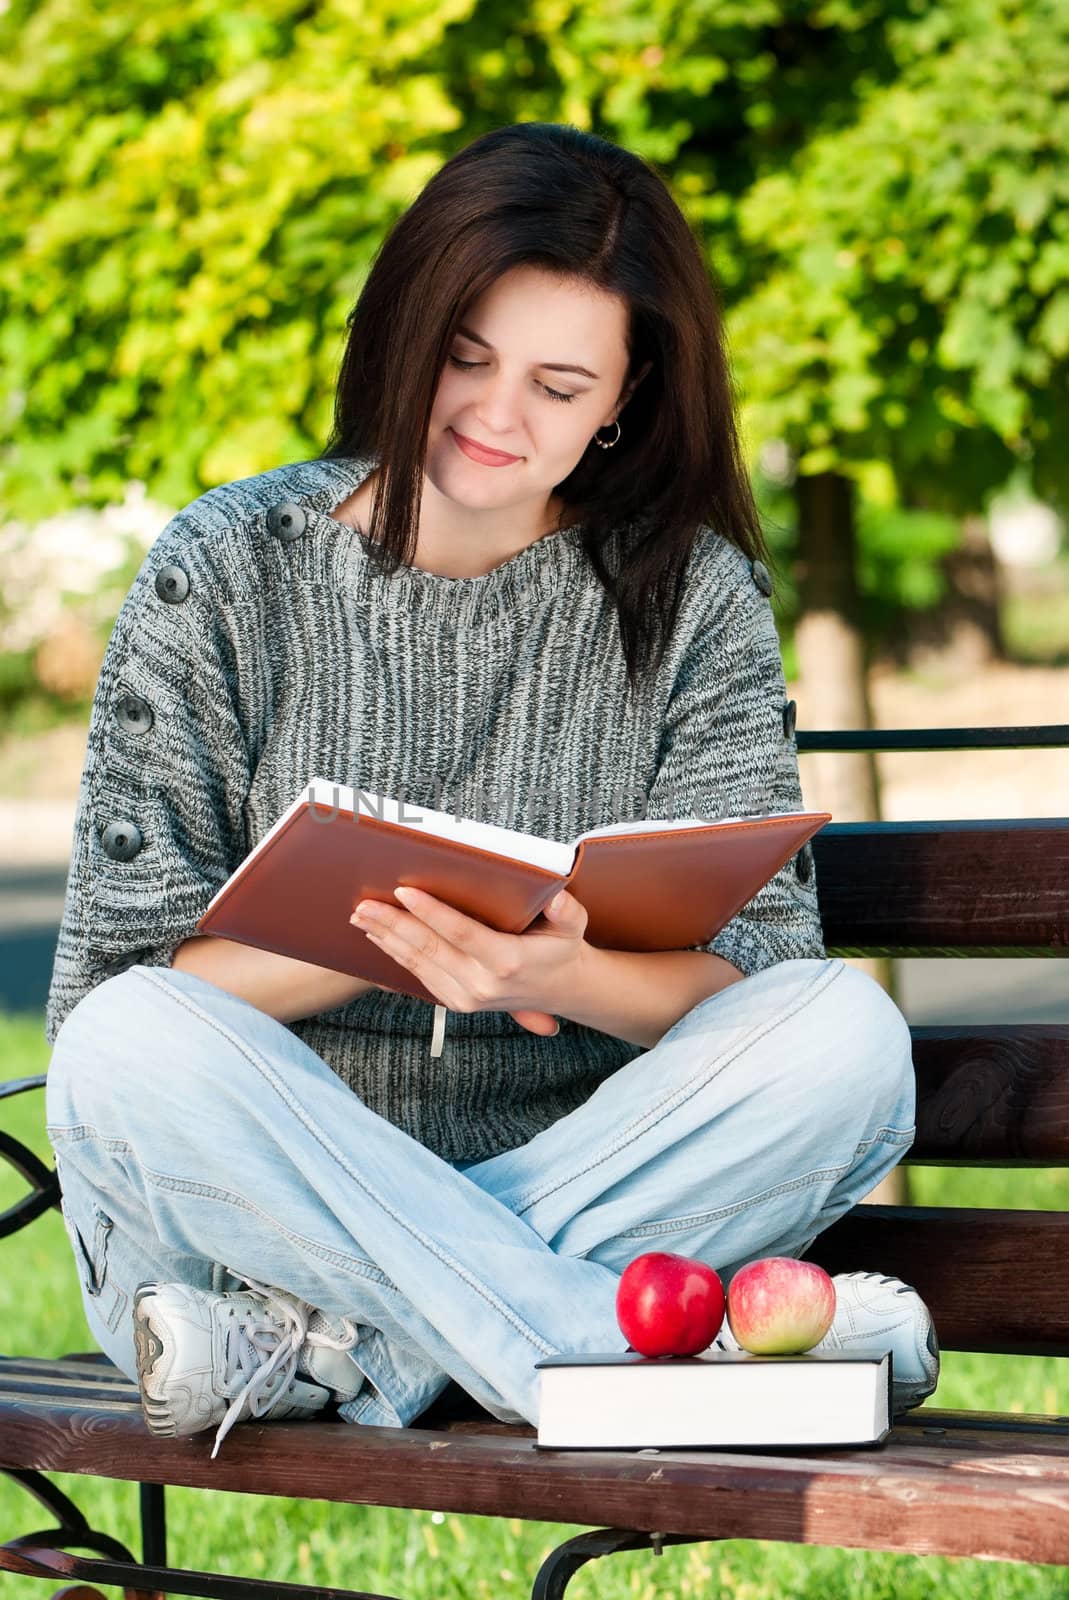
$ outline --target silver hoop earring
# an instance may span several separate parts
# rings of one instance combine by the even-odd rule
[[[618,443],[622,434],[622,430],[617,419],[614,425],[618,428],[616,439],[609,441],[602,441],[596,434],[601,430],[596,430],[594,437],[595,442],[602,448],[612,448]]]

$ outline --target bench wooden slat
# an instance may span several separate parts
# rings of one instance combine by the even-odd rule
[[[917,1137],[906,1158],[909,1163],[961,1165],[1069,1165],[1069,1023],[976,1026],[920,1026],[911,1028],[917,1083]]]
[[[748,1538],[1036,1562],[1069,1563],[1069,1486],[1063,1464],[1037,1451],[1029,1435],[1005,1435],[1003,1450],[975,1456],[938,1438],[895,1428],[887,1449],[827,1453],[540,1451],[524,1430],[509,1429],[506,1435],[307,1422],[245,1423],[231,1432],[217,1460],[210,1460],[211,1435],[157,1441],[134,1415],[58,1405],[48,1412],[12,1399],[0,1401],[4,1465],[56,1472],[88,1472],[106,1478],[429,1510],[674,1532],[699,1537]]]
[[[845,955],[990,953],[1069,954],[1069,900],[1064,887],[1069,878],[1069,818],[1004,820],[829,823],[811,840],[827,952]]]
[[[10,1378],[15,1372],[30,1377],[39,1376],[46,1379],[60,1371],[66,1378],[76,1378],[90,1384],[105,1384],[129,1389],[136,1393],[136,1387],[111,1360],[101,1353],[99,1358],[89,1361],[79,1355],[50,1358],[23,1356],[0,1357],[0,1374]]]
[[[972,1455],[1024,1451],[1055,1455],[1064,1465],[1069,1447],[1069,1414],[1058,1415],[997,1412],[947,1409],[929,1403],[912,1410],[897,1420],[895,1432],[912,1432],[924,1442],[950,1446],[958,1441],[968,1446]]]
[[[137,1386],[109,1360],[98,1367],[65,1358],[47,1360],[17,1356],[0,1358],[0,1399],[16,1399],[28,1405],[49,1403],[59,1399],[68,1405],[84,1405],[111,1409],[118,1407],[133,1408],[140,1414],[140,1399]]]
[[[82,1407],[102,1412],[113,1413],[119,1412],[141,1416],[140,1402],[124,1397],[117,1398],[103,1394],[84,1395],[75,1390],[62,1389],[59,1393],[27,1389],[12,1384],[7,1397],[28,1409],[36,1408],[44,1410],[54,1407],[58,1399],[66,1406],[75,1408]]]
[[[895,1438],[906,1429],[904,1436],[925,1444],[938,1443],[949,1448],[963,1442],[1001,1453],[1026,1449],[1049,1453],[1064,1462],[1069,1441],[1069,1416],[946,1409],[927,1403],[899,1417],[895,1425]],[[500,1422],[486,1412],[468,1396],[468,1412],[445,1419],[436,1416],[436,1405],[430,1408],[410,1426],[479,1434],[496,1433],[536,1437],[536,1428]]]
[[[947,1446],[966,1439],[998,1452],[1020,1449],[1023,1436],[1029,1434],[1028,1449],[1053,1452],[1064,1459],[1069,1441],[1069,1416],[957,1410],[927,1404],[899,1419],[895,1430],[917,1428],[933,1440],[947,1434]],[[138,1387],[105,1357],[100,1358],[101,1379],[88,1395],[81,1394],[85,1364],[70,1356],[53,1359],[17,1356],[0,1358],[0,1402],[47,1395],[69,1406],[88,1397],[93,1405],[123,1403],[139,1407]],[[534,1438],[538,1430],[525,1425],[500,1422],[457,1385],[453,1384],[412,1426],[442,1430]]]
[[[860,1204],[819,1235],[805,1255],[832,1273],[864,1269],[898,1276],[914,1287],[930,1307],[943,1349],[1022,1354],[1069,1355],[1069,1213],[971,1208],[937,1208]]]

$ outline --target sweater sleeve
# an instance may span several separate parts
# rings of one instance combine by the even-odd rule
[[[155,581],[158,560],[151,552],[124,601],[106,649],[92,705],[83,772],[74,820],[70,867],[45,1016],[45,1037],[51,1045],[70,1010],[99,982],[133,964],[169,966],[179,943],[196,933],[195,923],[215,892],[247,854],[243,811],[251,779],[224,614],[194,592],[175,604],[160,597]]]
[[[780,646],[770,601],[747,576],[688,647],[673,688],[660,749],[659,767],[647,801],[647,816],[657,819],[769,813],[804,808],[795,741],[785,733],[786,688]],[[787,958],[825,957],[812,850],[808,843],[709,942],[688,947],[721,955],[748,976]],[[798,876],[799,855],[806,881]]]

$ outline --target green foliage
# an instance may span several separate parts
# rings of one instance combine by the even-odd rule
[[[144,8],[127,0],[102,8],[83,0],[50,0],[39,6],[13,5],[0,21],[0,139],[6,158],[0,178],[0,404],[13,442],[4,471],[5,501],[39,516],[62,504],[76,475],[99,505],[136,476],[163,502],[183,503],[205,486],[316,452],[325,433],[347,312],[382,232],[441,162],[437,143],[455,127],[455,110],[442,93],[433,67],[443,33],[469,6],[402,0],[389,6],[312,8],[297,0],[273,0],[250,15],[202,0]]]
[[[866,472],[856,500],[857,581],[866,636],[879,641],[901,610],[922,611],[935,607],[945,597],[947,582],[940,565],[959,540],[958,520],[943,513],[906,507],[894,499],[894,485],[879,480],[888,476]],[[755,475],[755,495],[776,566],[774,604],[782,630],[786,676],[791,677],[795,660],[788,632],[801,607],[793,560],[798,549],[797,504],[791,489],[771,482],[760,470]]]
[[[745,363],[746,422],[755,437],[784,436],[797,448],[800,471],[857,471],[859,462],[885,461],[918,500],[935,509],[962,513],[1004,482],[1018,459],[1031,459],[1038,493],[1066,505],[1069,481],[1061,443],[1069,390],[1069,208],[1064,148],[1069,128],[1069,11],[1055,0],[947,0],[937,10],[888,19],[885,37],[897,69],[893,80],[863,85],[852,124],[819,132],[775,169],[764,172],[740,201],[737,218],[752,272],[731,327]]]
[[[847,472],[876,507],[861,517],[865,580],[891,584],[885,602],[935,595],[930,553],[944,534],[911,512],[960,517],[1028,460],[1040,495],[1069,501],[1061,439],[1069,422],[1069,180],[1062,155],[1069,133],[1069,12],[1060,0],[948,0],[875,8],[863,0],[827,0],[803,9],[786,0],[533,0],[520,9],[496,0],[368,0],[364,5],[268,0],[251,11],[200,0],[144,8],[128,0],[15,0],[0,19],[0,415],[7,439],[0,479],[7,514],[42,517],[79,495],[101,505],[137,477],[157,500],[180,505],[209,485],[316,452],[327,434],[346,317],[384,232],[442,162],[486,128],[540,117],[599,131],[654,163],[672,186],[721,283],[749,460],[770,440],[785,440],[801,472]]]
[[[28,651],[0,651],[0,720],[9,707],[23,699],[33,689],[35,681],[32,662],[32,653]]]

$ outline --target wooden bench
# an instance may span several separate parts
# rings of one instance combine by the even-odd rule
[[[315,1420],[241,1424],[213,1462],[211,1432],[175,1440],[156,1439],[144,1427],[135,1387],[100,1353],[51,1360],[15,1355],[0,1360],[0,1468],[19,1480],[56,1519],[57,1527],[0,1545],[0,1569],[60,1580],[68,1600],[96,1597],[90,1583],[124,1585],[127,1594],[181,1593],[215,1597],[360,1596],[358,1592],[171,1570],[165,1563],[164,1487],[169,1484],[353,1503],[592,1525],[551,1552],[533,1582],[534,1600],[556,1600],[581,1564],[611,1552],[719,1539],[754,1539],[1069,1565],[1069,1417],[1012,1413],[963,1412],[926,1404],[898,1420],[887,1442],[876,1450],[539,1452],[534,1428],[497,1422],[454,1384],[416,1424],[402,1431]],[[833,955],[1069,955],[1069,817],[1030,820],[830,824],[813,841],[827,949]],[[876,1268],[911,1282],[932,1308],[943,1350],[1069,1355],[1069,1213],[861,1205],[823,1233],[807,1254],[832,1272]],[[1069,1164],[1069,1023],[913,1027],[918,1094],[917,1135],[906,1165],[1025,1167]],[[799,750],[1069,747],[1069,726],[1034,728],[798,735]],[[80,1473],[141,1484],[142,1564],[113,1540],[94,1532],[42,1473]],[[8,1233],[59,1202],[55,1175],[7,1135],[0,1147],[31,1185],[25,1199],[0,1218],[0,1233]],[[41,1086],[36,1078],[5,1085],[2,1096]]]

